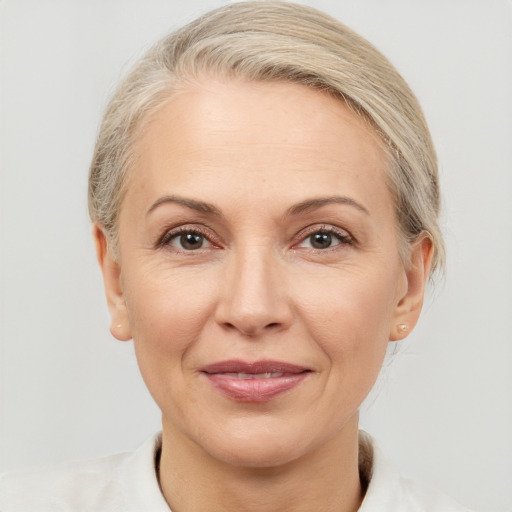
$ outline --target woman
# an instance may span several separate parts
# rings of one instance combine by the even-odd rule
[[[407,85],[385,58],[367,42],[336,21],[312,9],[286,3],[248,2],[215,10],[161,41],[142,59],[117,90],[105,114],[92,162],[89,185],[89,206],[111,319],[111,333],[119,340],[133,339],[142,376],[162,413],[162,434],[133,453],[0,480],[0,510],[146,510],[151,511],[242,510],[335,510],[340,511],[465,510],[450,500],[401,478],[388,466],[371,438],[358,430],[358,410],[378,376],[388,343],[405,338],[418,321],[428,277],[443,264],[443,245],[438,225],[439,197],[435,152],[420,107]]]

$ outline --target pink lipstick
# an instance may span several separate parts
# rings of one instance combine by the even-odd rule
[[[258,361],[250,363],[238,360],[231,360],[214,363],[201,368],[202,372],[213,386],[224,395],[236,401],[258,403],[266,402],[281,394],[298,386],[312,371],[308,368],[284,362],[268,360]]]

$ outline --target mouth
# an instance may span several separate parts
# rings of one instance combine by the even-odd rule
[[[214,388],[226,397],[239,402],[259,403],[266,402],[297,387],[311,372],[309,368],[288,363],[268,360],[252,362],[248,362],[237,360],[224,361],[205,366],[200,371],[207,379]]]

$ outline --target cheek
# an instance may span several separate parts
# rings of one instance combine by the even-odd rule
[[[130,281],[125,290],[125,299],[135,346],[141,360],[151,361],[157,366],[169,363],[170,358],[174,364],[179,363],[179,357],[183,356],[194,344],[211,314],[212,302],[211,294],[214,289],[207,279],[199,279],[193,275],[168,272],[131,273]]]
[[[301,306],[302,316],[309,336],[322,351],[327,365],[330,369],[329,385],[332,393],[337,394],[340,389],[344,390],[344,400],[355,402],[362,400],[369,391],[378,375],[385,356],[395,304],[396,275],[391,273],[384,275],[378,272],[353,273],[339,273],[339,278],[322,281],[316,281],[316,285],[309,288],[303,299]]]
[[[313,330],[323,339],[334,339],[338,336],[347,341],[347,349],[353,344],[375,343],[387,338],[396,303],[395,294],[398,272],[361,271],[353,269],[347,271],[332,269],[328,276],[311,276],[301,290],[301,299],[299,307],[302,312],[302,316]],[[343,350],[346,343],[341,343],[338,349]]]
[[[147,272],[143,274],[130,274],[130,282],[125,291],[125,298],[138,365],[142,376],[151,395],[162,411],[176,410],[182,412],[184,405],[180,397],[187,396],[189,402],[195,399],[187,390],[188,364],[188,355],[196,345],[211,314],[211,286],[206,286],[204,281],[195,279],[190,276],[174,275],[164,273]],[[152,275],[158,275],[158,278],[151,278]]]

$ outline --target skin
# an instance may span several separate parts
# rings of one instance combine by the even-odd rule
[[[95,228],[96,244],[112,320],[111,331],[120,341],[133,338],[140,369],[150,392],[162,411],[163,437],[160,476],[161,490],[174,512],[213,510],[355,511],[363,498],[358,472],[358,409],[374,383],[382,364],[388,342],[405,337],[398,325],[415,326],[420,312],[432,254],[430,239],[423,235],[411,248],[411,263],[406,269],[400,258],[393,200],[386,183],[386,156],[375,133],[338,100],[322,92],[292,83],[253,83],[229,79],[222,81],[207,80],[172,97],[150,122],[137,146],[137,162],[119,215],[119,259],[113,259],[100,225]],[[200,370],[204,365],[231,359],[286,361],[312,370],[297,387],[263,403],[246,403],[230,399],[217,391]],[[198,245],[185,249],[177,229],[199,232]],[[313,232],[330,235],[332,244],[324,249],[313,245]],[[198,211],[191,200],[209,204],[215,211]],[[167,200],[171,197],[188,200],[187,204]],[[342,200],[312,201],[336,196]]]

